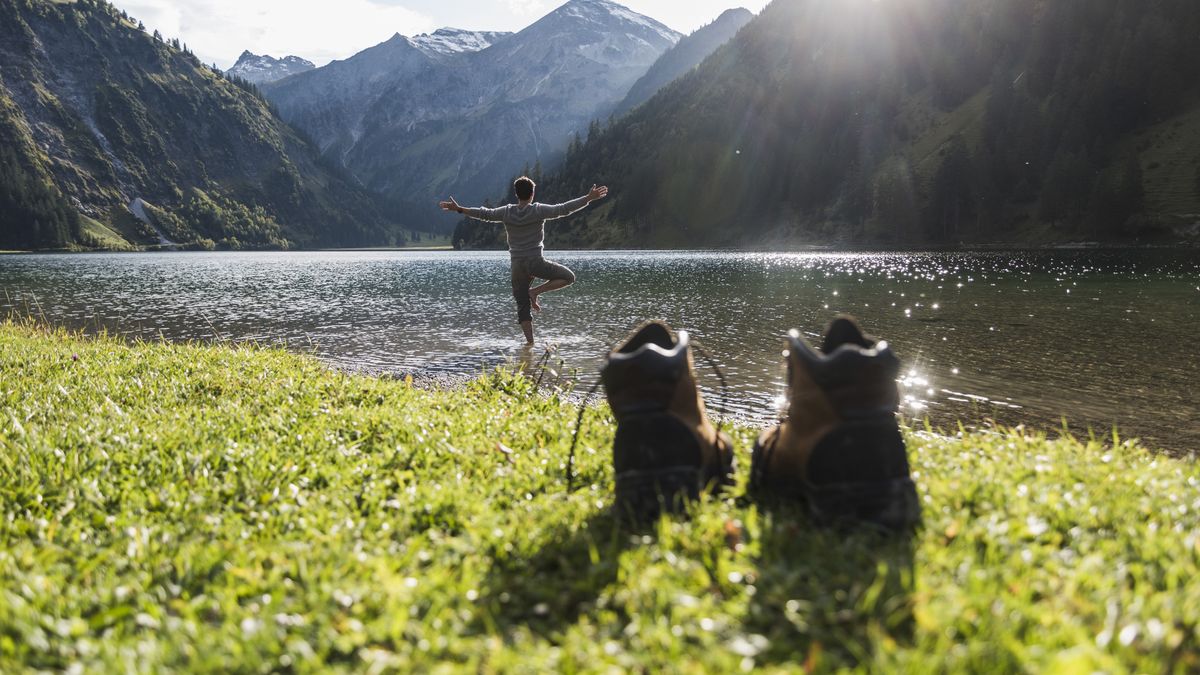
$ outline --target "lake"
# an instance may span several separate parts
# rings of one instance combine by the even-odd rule
[[[39,313],[52,323],[148,338],[254,341],[313,352],[335,367],[429,378],[465,378],[497,365],[540,359],[544,346],[555,345],[553,383],[574,371],[588,385],[607,350],[643,319],[660,318],[698,338],[725,371],[729,385],[729,415],[757,425],[774,419],[784,387],[781,353],[785,331],[795,327],[815,341],[826,323],[840,311],[858,315],[867,331],[889,341],[904,361],[903,415],[949,430],[998,424],[1058,430],[1066,423],[1072,433],[1140,437],[1150,446],[1178,453],[1200,450],[1200,394],[1196,336],[1200,331],[1200,256],[1194,251],[1089,251],[1010,253],[796,254],[705,252],[568,252],[548,254],[578,272],[577,285],[543,298],[545,310],[535,318],[540,349],[527,355],[515,317],[505,253],[407,252],[177,253],[0,256],[0,310]],[[719,408],[718,381],[697,358],[710,408]]]

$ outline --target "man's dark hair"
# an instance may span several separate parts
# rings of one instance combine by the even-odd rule
[[[514,182],[514,187],[515,193],[519,200],[525,201],[532,199],[536,185],[533,180],[523,175]]]

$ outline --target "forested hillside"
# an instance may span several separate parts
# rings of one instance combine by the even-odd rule
[[[920,245],[983,242],[1033,243],[1086,239],[1161,240],[1179,236],[1200,220],[1200,4],[1192,0],[917,0],[777,0],[721,50],[626,117],[592,132],[539,191],[547,201],[575,194],[597,181],[610,184],[613,196],[605,206],[552,229],[551,246],[622,246],[768,245],[774,243]],[[487,239],[467,230],[461,240]]]
[[[105,2],[90,0],[68,3],[39,0],[0,0],[0,248],[128,248],[169,243],[193,247],[269,247],[385,244],[392,236],[370,196],[337,171],[323,165],[315,149],[277,118],[250,84],[229,80],[201,63],[182,43],[146,33],[135,21]]]

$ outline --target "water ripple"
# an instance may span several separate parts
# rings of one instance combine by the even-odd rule
[[[540,343],[555,344],[566,369],[591,382],[606,350],[643,319],[659,318],[694,333],[720,362],[732,386],[731,414],[757,424],[773,419],[784,384],[779,355],[785,331],[794,327],[815,340],[828,320],[841,311],[859,316],[868,330],[892,342],[909,368],[901,382],[905,414],[941,425],[1003,423],[1059,428],[1066,417],[1075,432],[1108,435],[1113,427],[1178,452],[1200,449],[1196,361],[1190,343],[1200,326],[1200,264],[1190,252],[1063,252],[1028,253],[812,254],[671,252],[584,252],[553,255],[579,273],[573,288],[544,298],[545,310],[537,319]],[[53,322],[141,337],[247,340],[313,352],[335,366],[386,372],[466,376],[522,359],[522,343],[509,290],[507,256],[493,253],[224,253],[0,256],[0,309],[39,312]],[[715,406],[716,379],[702,372],[702,384]]]

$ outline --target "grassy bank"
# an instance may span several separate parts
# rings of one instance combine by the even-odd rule
[[[397,382],[332,372],[310,358],[272,351],[84,339],[22,325],[0,324],[0,672],[67,667],[110,672],[173,669],[232,672],[335,670],[594,671],[614,667],[662,672],[863,668],[888,671],[1183,672],[1200,668],[1200,469],[1192,462],[1162,458],[1125,443],[1117,447],[1025,435],[908,436],[927,523],[911,542],[813,530],[796,511],[764,511],[740,497],[741,489],[702,504],[691,519],[673,518],[639,532],[619,527],[608,514],[612,478],[606,455],[613,428],[601,411],[591,414],[581,445],[582,490],[565,493],[564,464],[575,412],[557,397],[534,394],[527,379],[495,374],[459,392],[425,392]],[[743,480],[752,430],[737,432]]]

